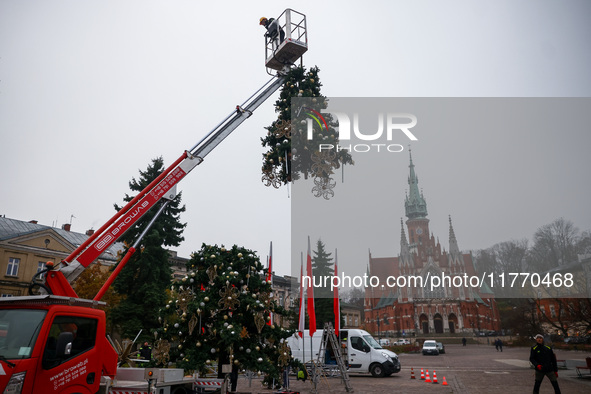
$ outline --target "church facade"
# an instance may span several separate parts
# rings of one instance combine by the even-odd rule
[[[449,243],[448,250],[444,249],[437,238],[430,232],[426,201],[418,186],[418,180],[410,152],[409,191],[405,200],[406,223],[401,218],[400,252],[397,257],[373,257],[370,251],[367,275],[380,277],[380,283],[385,283],[388,278],[398,278],[398,284],[407,284],[401,287],[393,286],[376,288],[370,287],[365,288],[365,327],[379,336],[407,336],[430,334],[475,334],[501,330],[499,314],[493,293],[488,286],[473,287],[465,280],[446,281],[446,286],[430,286],[432,276],[453,278],[459,276],[463,278],[478,275],[471,254],[460,251],[450,216],[449,218]]]

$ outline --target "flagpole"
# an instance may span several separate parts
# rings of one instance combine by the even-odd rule
[[[299,327],[301,331],[302,343],[302,354],[304,365],[305,363],[305,340],[304,336],[305,332],[305,303],[303,287],[303,252],[301,252],[301,265],[300,288],[300,314],[299,319],[300,317]],[[304,319],[304,323],[302,326],[302,317]]]
[[[333,297],[334,297],[333,302],[333,309],[335,321],[335,327],[336,335],[340,341],[340,325],[341,321],[340,316],[340,303],[339,290],[338,286],[335,286]],[[334,276],[338,278],[338,259],[337,250],[335,247],[335,257]]]
[[[267,261],[268,274],[267,275],[267,281],[270,282],[271,286],[271,296],[273,293],[273,282],[272,263],[273,265],[272,256],[272,241],[270,241],[270,248],[269,255]],[[274,317],[272,312],[269,312],[269,316],[270,318],[267,324],[267,325],[272,326]]]
[[[311,255],[310,237],[308,236],[307,267],[306,274],[309,278],[309,282],[307,290],[307,296],[308,308],[309,322],[310,344],[310,355],[312,361],[314,356],[313,349],[313,342],[312,338],[316,330],[315,306],[314,303],[313,280],[313,272],[312,268]]]

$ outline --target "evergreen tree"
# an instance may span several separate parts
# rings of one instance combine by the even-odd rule
[[[142,340],[151,338],[149,333],[158,327],[158,308],[166,303],[166,290],[170,286],[171,276],[168,251],[163,246],[178,246],[183,239],[182,232],[186,224],[180,223],[179,218],[180,213],[185,211],[185,206],[180,206],[181,198],[180,193],[163,212],[141,242],[140,246],[116,279],[113,286],[117,292],[123,296],[122,301],[112,310],[110,318],[123,336],[131,338],[136,336],[138,332],[142,330]],[[130,189],[137,192],[141,191],[164,171],[163,160],[161,157],[152,160],[146,171],[140,171],[140,177],[137,181],[134,177],[129,183]],[[161,201],[130,229],[126,232],[122,238],[128,248],[134,243],[139,235],[154,216],[163,202]],[[131,201],[133,197],[126,194],[124,201]],[[121,210],[119,206],[115,205],[116,210]]]
[[[152,227],[152,229],[158,231],[162,240],[161,245],[170,246],[178,246],[184,239],[182,233],[187,223],[180,223],[180,214],[186,210],[184,205],[181,207],[181,200],[182,192],[179,192],[176,198],[171,202]],[[133,178],[129,183],[130,189],[135,192],[140,192],[161,174],[163,173],[165,169],[162,156],[151,160],[153,162],[147,167],[146,171],[140,171],[140,179]],[[135,226],[132,227],[123,235],[122,240],[130,244],[134,242],[145,227],[158,211],[159,205],[164,202],[162,200],[141,218]],[[123,200],[127,203],[135,197],[126,194]],[[123,207],[114,204],[115,209],[118,211]]]
[[[157,330],[156,361],[165,366],[170,361],[175,362],[177,366],[189,371],[204,371],[208,365],[218,365],[218,373],[221,374],[223,364],[232,364],[235,371],[239,368],[265,373],[268,381],[279,379],[282,367],[289,363],[289,352],[284,347],[288,345],[284,340],[294,332],[270,323],[270,313],[286,317],[290,314],[271,297],[271,283],[265,280],[267,273],[257,256],[250,250],[235,246],[230,249],[204,244],[199,252],[195,252],[187,266],[187,275],[179,281],[174,282],[171,287],[171,298],[161,312],[161,328]]]
[[[312,264],[313,274],[316,283],[322,283],[321,287],[315,287],[314,292],[314,298],[316,318],[317,328],[321,330],[326,322],[330,322],[334,325],[334,311],[333,307],[334,303],[333,292],[330,286],[330,281],[326,281],[326,286],[324,286],[325,278],[334,276],[334,264],[332,261],[332,254],[326,251],[324,243],[319,239],[316,245],[316,250],[313,250]]]
[[[313,140],[308,141],[306,137],[306,115],[327,108],[327,99],[320,94],[319,68],[313,66],[308,73],[304,67],[293,67],[285,77],[285,81],[275,106],[279,118],[267,128],[267,135],[261,139],[263,147],[270,148],[263,156],[262,179],[266,186],[271,186],[278,188],[283,184],[303,178],[314,177],[316,185],[324,185],[319,192],[313,190],[315,196],[329,198],[333,193],[334,182],[331,177],[334,170],[345,164],[354,164],[350,155],[345,149],[337,152],[318,152],[319,143],[338,145],[338,133],[334,128],[336,124],[330,114],[322,114],[329,129],[316,129]],[[294,98],[305,98],[306,101],[298,100],[298,105],[303,105],[292,112],[292,103]]]

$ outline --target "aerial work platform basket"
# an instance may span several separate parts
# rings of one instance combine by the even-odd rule
[[[293,65],[308,49],[307,37],[306,16],[292,9],[286,9],[269,27],[265,35],[265,63],[267,68],[279,71],[285,67]]]

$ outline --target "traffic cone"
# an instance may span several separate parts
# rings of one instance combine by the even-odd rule
[[[447,386],[448,384],[444,375],[443,379],[442,386]]]
[[[410,379],[416,379],[415,377],[413,368],[411,366],[411,375]]]
[[[437,375],[436,377],[436,373],[437,372],[433,371],[433,382],[434,384],[438,384]]]
[[[421,369],[421,380],[424,380],[425,378],[424,371],[422,367]]]
[[[431,383],[431,380],[430,379],[428,370],[426,370],[426,377],[425,382],[430,383]]]

